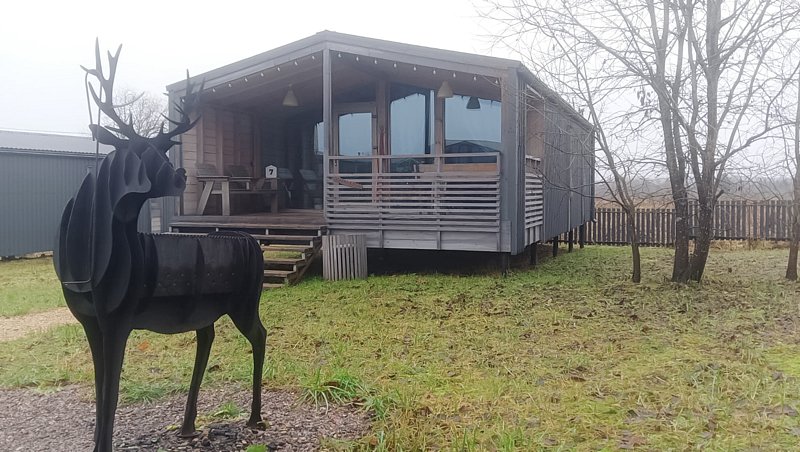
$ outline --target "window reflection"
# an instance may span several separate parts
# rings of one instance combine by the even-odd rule
[[[372,114],[368,112],[361,112],[357,113],[349,113],[340,115],[338,119],[338,129],[339,137],[338,142],[339,155],[344,156],[371,156],[373,144],[372,129]],[[369,173],[372,169],[372,163],[370,159],[341,160],[339,168],[341,173]]]
[[[390,121],[390,147],[392,155],[411,155],[430,154],[433,140],[433,90],[398,84],[393,84],[391,88]]]
[[[501,103],[497,101],[467,96],[456,95],[445,100],[445,153],[459,154],[482,153],[497,153],[501,151]],[[448,163],[490,163],[495,161],[495,157],[489,156],[476,156],[448,160]]]

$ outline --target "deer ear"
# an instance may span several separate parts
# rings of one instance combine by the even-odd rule
[[[104,127],[92,123],[89,127],[92,133],[93,138],[100,142],[100,143],[112,146],[118,149],[126,146],[125,144],[127,140],[120,138],[112,133]]]

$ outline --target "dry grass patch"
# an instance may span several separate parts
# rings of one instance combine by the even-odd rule
[[[682,286],[668,282],[671,250],[643,249],[644,283],[637,285],[627,282],[628,248],[591,247],[545,262],[536,269],[516,271],[506,278],[496,275],[474,276],[412,275],[373,277],[367,280],[331,283],[316,279],[279,291],[265,292],[261,312],[269,331],[266,385],[301,389],[306,399],[326,403],[351,403],[377,413],[372,433],[358,442],[334,442],[325,447],[340,449],[416,450],[425,449],[503,450],[547,448],[585,450],[638,448],[660,450],[706,447],[722,451],[753,448],[792,449],[800,439],[800,353],[796,333],[800,286],[781,281],[786,250],[719,251],[711,255],[705,284]],[[42,386],[91,381],[89,353],[79,328],[65,327],[38,337],[15,341],[0,351],[0,385]],[[140,332],[131,337],[123,380],[123,397],[127,400],[156,398],[188,387],[194,351],[193,335],[162,336]],[[219,324],[205,386],[249,381],[252,367],[248,345],[227,320]]]

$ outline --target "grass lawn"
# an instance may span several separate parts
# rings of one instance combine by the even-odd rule
[[[323,404],[350,401],[376,411],[373,433],[354,444],[328,443],[327,447],[390,450],[450,449],[653,450],[708,448],[715,450],[792,450],[800,441],[800,343],[796,325],[800,315],[800,286],[781,281],[786,250],[713,251],[703,286],[681,286],[668,283],[671,250],[643,249],[644,282],[638,285],[627,282],[628,248],[591,247],[542,263],[536,270],[517,270],[508,277],[421,275],[372,277],[365,281],[330,283],[312,279],[297,286],[264,293],[261,313],[269,331],[265,385],[301,389],[307,398]],[[48,387],[72,382],[91,383],[89,349],[79,326],[66,326],[43,335],[7,343],[0,349],[0,385]],[[127,402],[158,397],[188,388],[194,353],[194,334],[163,336],[137,331],[129,342],[123,381],[123,399]],[[252,365],[248,344],[226,320],[220,322],[204,386],[249,382]]]
[[[40,258],[36,259],[25,259],[5,261],[0,262],[0,316],[15,316],[42,311],[65,305],[63,295],[50,258]]]

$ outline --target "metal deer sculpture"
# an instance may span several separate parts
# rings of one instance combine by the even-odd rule
[[[119,117],[113,107],[113,85],[120,48],[115,55],[108,54],[110,76],[104,77],[99,45],[96,49],[96,69],[83,69],[99,80],[101,89],[99,95],[92,87],[90,91],[101,111],[115,122],[117,128],[90,126],[97,141],[116,147],[102,161],[95,173],[87,175],[77,193],[68,203],[63,212],[54,262],[68,307],[84,328],[90,346],[95,372],[96,402],[95,451],[111,451],[114,421],[126,342],[132,329],[144,329],[167,334],[196,330],[197,342],[196,359],[180,436],[195,435],[196,401],[214,337],[214,322],[226,313],[252,345],[254,364],[252,410],[247,426],[262,427],[260,396],[266,334],[258,314],[263,277],[263,257],[258,243],[247,234],[234,232],[197,235],[142,234],[137,232],[138,213],[149,198],[181,195],[187,178],[183,169],[174,170],[165,153],[176,143],[173,138],[192,129],[190,114],[199,97],[187,80],[187,91],[181,105],[174,106],[181,116],[169,133],[162,130],[156,137],[146,138],[136,133],[132,124]]]

